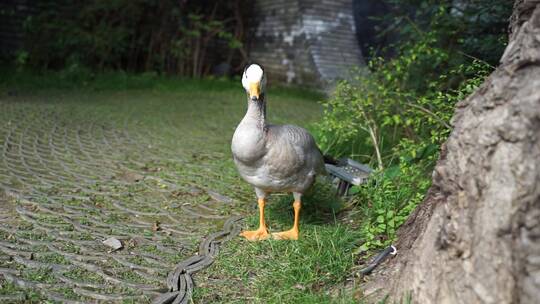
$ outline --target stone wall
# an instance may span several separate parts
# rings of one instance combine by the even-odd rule
[[[324,86],[332,83],[337,79],[344,79],[349,78],[351,68],[358,67],[364,65],[363,57],[356,38],[356,31],[353,15],[352,0],[256,0],[254,14],[256,28],[250,48],[250,58],[255,62],[262,64],[269,75],[269,81],[273,81],[306,86]]]

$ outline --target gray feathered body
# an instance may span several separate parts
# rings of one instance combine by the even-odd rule
[[[325,173],[323,157],[313,138],[308,131],[300,127],[292,125],[266,125],[265,108],[264,101],[249,101],[247,113],[236,129],[232,141],[232,152],[235,163],[241,176],[249,183],[255,187],[267,193],[274,192],[294,192],[303,193],[314,183],[316,175]]]

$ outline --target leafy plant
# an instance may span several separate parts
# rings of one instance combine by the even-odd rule
[[[211,42],[216,38],[223,40],[229,49],[237,49],[242,47],[242,43],[231,33],[224,30],[226,26],[225,22],[220,20],[207,19],[204,15],[191,13],[188,16],[186,24],[180,28],[180,37],[174,41],[172,52],[174,56],[178,61],[177,72],[181,75],[187,74],[187,71],[191,71],[191,76],[195,77],[199,77],[204,74],[206,66],[204,65]]]
[[[415,40],[426,31],[436,31],[438,36],[437,44],[440,48],[450,51],[451,60],[457,65],[464,62],[464,58],[474,58],[481,59],[493,66],[497,65],[499,59],[504,49],[506,39],[508,20],[511,14],[513,2],[505,0],[484,0],[466,1],[444,0],[384,0],[385,6],[388,13],[382,17],[373,17],[383,29],[378,34],[380,40],[384,41],[383,37],[389,38],[395,42],[398,54],[403,41]],[[382,53],[393,53],[383,49]]]
[[[28,52],[24,51],[20,51],[16,53],[15,58],[15,65],[19,71],[20,70],[23,69],[27,64],[28,60],[28,56],[29,56]]]
[[[452,130],[450,122],[456,103],[472,93],[493,68],[484,60],[461,56],[457,61],[452,49],[441,43],[440,39],[448,34],[439,22],[449,13],[440,5],[429,25],[431,30],[423,32],[417,27],[418,35],[398,47],[398,55],[390,60],[374,56],[368,63],[369,72],[358,72],[355,79],[340,82],[331,98],[323,102],[324,116],[318,127],[317,135],[324,151],[333,155],[352,157],[378,168],[367,183],[352,189],[354,196],[355,214],[359,217],[364,243],[360,249],[367,250],[386,245],[394,240],[397,229],[406,219],[410,213],[423,199],[425,193],[431,184],[431,172],[437,159],[440,146],[446,139]]]
[[[48,69],[63,69],[72,66],[80,66],[97,71],[114,70],[155,72],[198,77],[208,74],[211,68],[221,62],[239,65],[246,60],[242,47],[244,19],[250,6],[244,0],[226,1],[181,1],[117,0],[113,1],[97,0],[78,2],[59,0],[48,0],[39,13],[28,18],[25,23],[27,42],[23,50],[28,54],[28,64],[33,67]]]
[[[472,62],[470,66],[460,66],[449,74],[476,72],[477,76],[463,82],[458,89],[437,92],[435,84],[440,78],[429,84],[435,89],[417,97],[411,92],[401,92],[386,81],[393,78],[369,78],[373,86],[355,86],[345,82],[341,84],[330,104],[325,104],[326,109],[322,126],[337,126],[332,130],[355,129],[356,133],[349,131],[336,133],[342,138],[333,141],[346,153],[346,147],[353,147],[359,137],[364,136],[368,142],[357,149],[372,150],[371,162],[379,162],[379,168],[367,183],[353,189],[354,203],[359,211],[357,214],[361,223],[364,242],[361,249],[365,250],[386,245],[394,240],[397,229],[406,219],[410,213],[423,199],[425,193],[431,184],[431,172],[438,157],[439,146],[446,140],[451,130],[450,121],[455,104],[470,94],[483,80],[489,70],[486,65],[478,62]],[[332,109],[352,107],[358,111],[342,111],[337,119]],[[377,130],[379,141],[375,141],[369,130]],[[387,74],[386,65],[381,65],[380,73]],[[343,120],[344,113],[349,113],[347,120]],[[394,68],[398,62],[393,62],[390,66]],[[368,112],[370,120],[364,119]],[[376,87],[377,81],[382,82]],[[344,94],[348,98],[341,98]]]

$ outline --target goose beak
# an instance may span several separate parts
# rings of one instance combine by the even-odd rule
[[[251,100],[256,101],[259,99],[260,93],[260,82],[256,82],[254,83],[250,83],[249,88],[249,95]]]

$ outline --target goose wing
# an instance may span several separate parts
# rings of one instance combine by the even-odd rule
[[[312,135],[306,129],[292,125],[269,125],[267,131],[267,153],[265,159],[266,164],[273,173],[284,177],[288,177],[300,174],[325,174],[323,156]]]

